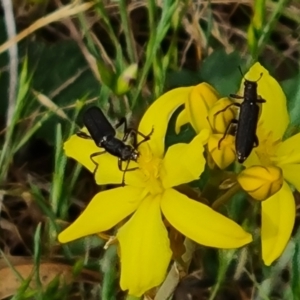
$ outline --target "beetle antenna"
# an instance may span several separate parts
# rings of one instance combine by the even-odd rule
[[[238,66],[238,68],[241,74],[242,78],[244,78],[246,80],[244,77],[244,75],[242,71],[241,66]]]
[[[246,80],[247,80],[244,76],[243,72],[242,71],[241,66],[238,67],[238,68],[241,74],[243,79]],[[264,73],[260,73],[260,77],[255,81],[253,82],[257,82],[262,78],[263,74]]]
[[[260,73],[260,77],[254,82],[257,82],[262,78],[263,74],[264,73]]]
[[[127,162],[125,170],[123,171],[122,182],[122,186],[125,186],[125,173],[128,171],[130,160],[127,160]]]

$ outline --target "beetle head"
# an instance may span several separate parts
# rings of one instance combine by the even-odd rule
[[[131,160],[136,161],[137,161],[137,160],[139,156],[139,152],[136,150],[135,149],[132,153],[131,158]]]
[[[240,164],[241,164],[248,158],[240,153],[237,153],[237,159]]]
[[[125,161],[130,160],[137,161],[139,154],[139,152],[131,146],[129,145],[124,145],[126,146],[122,149],[121,156],[121,160]]]
[[[245,91],[250,90],[257,90],[257,81],[252,81],[245,79],[244,84],[244,89]]]

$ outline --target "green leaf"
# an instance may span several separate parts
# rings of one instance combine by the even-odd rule
[[[34,43],[29,50],[29,59],[31,63],[31,70],[34,70],[33,83],[33,88],[52,98],[50,99],[60,107],[68,106],[74,104],[77,99],[89,97],[96,97],[99,95],[100,87],[99,83],[95,78],[75,43],[69,41],[62,42],[50,47],[46,47],[46,45]],[[60,122],[64,131],[69,124],[54,114],[39,130],[37,136],[47,140],[50,144],[54,144],[55,138],[55,130],[56,124]],[[63,87],[53,98],[50,94],[57,90],[66,83],[65,89]],[[64,112],[71,118],[75,109],[69,109]],[[33,63],[33,58],[40,60],[36,67]],[[75,80],[69,84],[66,84],[69,80],[73,78]],[[45,70],[49,70],[49,74],[45,77]],[[36,108],[36,101],[34,107]]]
[[[233,52],[229,54],[226,53],[225,50],[218,50],[213,52],[210,56],[205,59],[200,69],[199,74],[203,81],[207,82],[213,86],[220,94],[223,97],[227,97],[230,93],[234,93],[238,91],[239,87],[242,77],[238,69],[239,65],[244,71],[244,64],[238,52]]]
[[[169,72],[171,73],[167,74],[166,81],[166,90],[175,89],[173,88],[182,87],[196,85],[202,81],[202,79],[200,76],[200,74],[190,70],[182,69],[182,70],[174,72]]]
[[[106,251],[101,261],[101,269],[103,273],[103,279],[101,295],[101,299],[106,300],[115,300],[116,298],[116,282],[118,273],[117,270],[116,266],[118,261],[117,251],[117,247],[115,245],[111,245]]]
[[[172,145],[176,144],[177,143],[189,143],[195,136],[196,135],[194,130],[190,124],[187,124],[181,127],[179,134],[175,134],[175,126],[176,120],[179,114],[183,108],[183,106],[177,109],[173,114],[169,122],[167,131],[165,139],[165,151]]]
[[[102,248],[104,245],[106,241],[102,239],[96,235],[93,235],[91,236],[79,239],[76,240],[69,243],[68,244],[68,248],[73,255],[83,255],[88,247],[90,250]]]
[[[300,79],[300,73],[294,77],[290,79],[286,80],[281,83],[281,85],[285,94],[287,98],[288,109],[290,116],[290,122],[291,120],[290,126],[295,127],[299,127],[300,125],[300,83],[299,85]]]
[[[291,284],[294,295],[300,295],[300,284],[299,286],[300,274],[300,233],[299,228],[295,237],[294,236],[295,244],[295,253],[294,253],[291,265],[292,273]]]
[[[81,259],[77,260],[73,267],[73,268],[72,272],[74,277],[77,277],[81,272],[84,266],[84,259]]]
[[[29,88],[33,89],[44,94],[60,107],[70,106],[65,112],[70,118],[73,114],[74,110],[72,107],[76,100],[88,97],[98,97],[100,92],[100,84],[94,76],[76,43],[72,41],[61,41],[52,45],[34,41],[35,42],[21,44],[19,52],[20,57],[28,56],[28,71],[29,77],[32,73],[32,80]],[[55,127],[57,123],[62,122],[63,131],[68,124],[66,121],[53,114],[48,121],[43,123],[41,127],[38,131],[37,136],[47,140],[51,145],[55,139]],[[1,75],[0,80],[0,96],[2,100],[0,103],[0,113],[3,117],[6,114],[7,106],[7,97],[8,71],[4,71]],[[21,114],[22,118],[30,116],[41,105],[30,93],[25,106]],[[7,59],[0,59],[0,67],[7,65]],[[46,113],[49,109],[45,107],[40,109]]]
[[[213,86],[220,94],[223,97],[227,96],[231,93],[235,93],[238,91],[240,83],[242,79],[242,75],[240,73],[238,68],[239,66],[246,71],[245,64],[240,56],[238,52],[233,52],[228,54],[223,50],[218,50],[213,52],[210,56],[206,58],[201,66],[200,65],[199,71],[195,72],[187,70],[182,70],[178,72],[170,72],[167,77],[167,89],[170,89],[178,87],[196,85],[202,82],[207,82]]]
[[[246,218],[249,206],[249,201],[247,200],[247,196],[244,191],[240,191],[232,197],[230,201],[227,205],[227,208],[228,216],[233,220],[240,223]]]
[[[52,299],[49,297],[53,297],[51,298],[53,299],[55,295],[58,291],[60,283],[60,276],[55,276],[57,277],[54,277],[48,285],[47,285],[44,297],[47,296],[50,298],[47,299]]]

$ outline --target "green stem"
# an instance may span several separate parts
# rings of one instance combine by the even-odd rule
[[[136,297],[131,295],[127,295],[126,300],[138,300],[142,298],[140,297]]]
[[[277,7],[273,7],[273,11],[268,23],[266,24],[261,32],[258,42],[257,56],[258,58],[263,49],[265,45],[265,41],[270,37],[270,35],[272,32],[276,22],[279,18],[283,11],[285,6],[288,1],[289,0],[281,0],[277,3]]]
[[[212,204],[212,208],[215,210],[218,210],[219,207],[227,203],[240,189],[240,185],[239,184],[235,184],[229,189],[221,196]]]
[[[130,30],[131,28],[129,21],[126,4],[127,1],[123,0],[120,0],[119,3],[121,20],[123,25],[124,33],[126,41],[126,45],[129,58],[131,63],[137,62],[137,55],[135,51],[133,50],[135,49],[134,45],[134,41],[132,31]]]
[[[218,269],[217,281],[213,288],[212,289],[209,299],[210,300],[214,300],[217,294],[226,275],[228,268],[229,267],[234,255],[235,251],[234,249],[229,250],[229,249],[225,250],[219,250],[220,264],[219,271]],[[223,256],[222,254],[223,252]]]
[[[178,5],[175,1],[171,0],[167,0],[163,1],[161,16],[158,23],[156,25],[155,18],[153,21],[155,11],[154,6],[156,1],[150,0],[148,1],[149,13],[149,23],[150,31],[154,26],[154,30],[151,34],[146,48],[146,59],[143,68],[139,77],[139,82],[136,88],[136,91],[132,99],[132,110],[136,106],[138,97],[141,92],[144,85],[150,69],[154,66],[155,58],[158,52],[161,48],[161,43],[165,37],[171,25],[171,20],[174,13]]]
[[[224,180],[225,179],[224,174],[222,171],[218,170],[211,170],[209,176],[209,178],[202,191],[201,196],[201,197],[207,199],[211,205],[215,198],[216,199],[219,193],[219,186],[223,179]]]

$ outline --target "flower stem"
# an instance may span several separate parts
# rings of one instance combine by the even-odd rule
[[[140,297],[136,297],[131,295],[127,295],[126,300],[139,300],[142,298]]]
[[[224,179],[224,175],[223,172],[212,170],[210,174],[210,177],[208,181],[204,187],[201,194],[201,197],[207,199],[211,204],[215,198],[216,199],[219,193],[219,189],[218,188],[220,184]]]
[[[212,204],[212,208],[215,210],[218,210],[219,207],[227,203],[240,189],[240,185],[239,184],[235,184],[229,189],[221,196]]]

